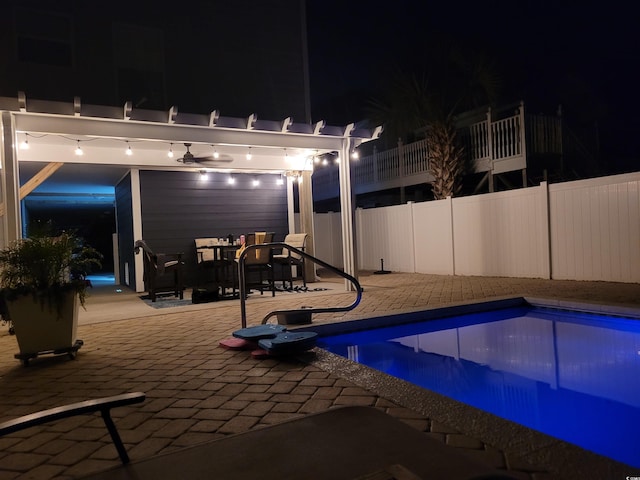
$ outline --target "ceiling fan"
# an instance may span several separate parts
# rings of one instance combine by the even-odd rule
[[[186,151],[183,157],[177,159],[177,161],[188,165],[198,164],[202,165],[224,163],[232,162],[234,160],[231,156],[223,154],[202,156],[196,156],[190,152],[191,143],[184,143]]]

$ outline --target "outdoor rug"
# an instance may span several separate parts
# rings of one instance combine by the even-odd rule
[[[152,302],[149,295],[143,295],[139,297],[142,300],[150,307],[158,309],[191,305],[193,305],[192,299],[185,296],[182,300],[171,294],[156,294],[156,302]],[[305,293],[309,292],[326,291],[330,289],[326,288],[297,286],[292,289],[285,289],[276,287],[276,293]],[[222,298],[214,301],[220,301],[234,298]],[[255,291],[254,292],[250,292],[250,294],[259,294],[259,292]],[[199,303],[208,303],[203,301]],[[265,293],[269,293],[266,290]]]
[[[139,298],[151,307],[159,309],[173,307],[179,307],[183,306],[192,305],[192,301],[191,298],[187,298],[181,299],[172,295],[156,295],[156,301],[153,303],[148,295],[144,295]]]

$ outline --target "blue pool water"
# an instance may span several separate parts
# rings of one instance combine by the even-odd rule
[[[640,320],[535,307],[519,307],[321,337],[317,342],[321,348],[488,412],[629,465],[640,468]]]

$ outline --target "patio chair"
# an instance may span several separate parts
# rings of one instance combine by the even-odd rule
[[[247,293],[251,289],[259,290],[262,295],[265,289],[271,290],[273,296],[275,296],[275,285],[273,263],[273,254],[271,246],[265,246],[249,251],[245,257],[245,290]],[[273,240],[274,232],[255,232],[255,237],[251,234],[247,235],[247,246],[251,245],[249,242],[253,237],[256,245],[271,243]]]
[[[282,253],[273,255],[273,259],[274,265],[280,265],[282,276],[282,282],[283,288],[287,288],[286,283],[288,282],[289,286],[288,289],[293,289],[293,284],[294,278],[301,278],[303,283],[303,287],[306,287],[305,262],[304,257],[297,253],[283,247]],[[304,233],[298,233],[294,234],[288,234],[285,238],[283,242],[304,252],[308,234]],[[296,276],[294,277],[293,272],[294,266],[296,269]]]
[[[145,288],[152,302],[155,302],[159,293],[171,293],[175,296],[183,299],[184,286],[183,281],[183,271],[184,263],[182,260],[182,253],[154,253],[144,240],[137,240],[134,245],[134,250],[136,254],[142,252],[144,268],[143,278]]]

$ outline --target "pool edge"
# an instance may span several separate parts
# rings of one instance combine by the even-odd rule
[[[540,467],[557,478],[578,478],[585,479],[624,478],[629,475],[640,474],[640,470],[566,442],[470,406],[321,349],[315,348],[315,359],[309,362],[323,370],[333,373],[396,403],[453,428],[503,452],[507,460],[516,458],[530,464],[534,470]],[[480,302],[465,302],[447,306],[413,310],[405,312],[340,322],[307,326],[300,329],[314,331],[321,335],[343,333],[383,326],[393,318],[401,321],[394,323],[412,323],[427,312],[427,318],[434,319],[469,313],[476,313],[493,309],[526,306],[571,309],[594,313],[606,313],[640,319],[640,309],[631,307],[565,300],[546,299],[537,297],[515,296],[498,298]]]

